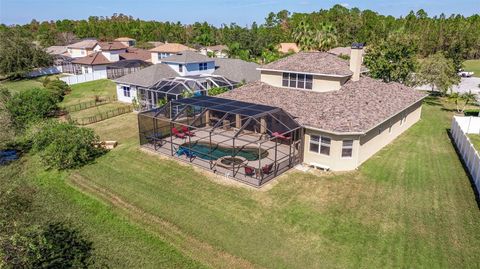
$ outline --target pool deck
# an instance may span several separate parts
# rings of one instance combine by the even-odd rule
[[[261,148],[268,151],[268,156],[259,160],[247,161],[240,166],[233,168],[227,168],[217,165],[217,160],[205,160],[198,157],[190,159],[184,155],[178,157],[176,153],[180,145],[201,141],[205,143],[210,143],[209,132],[205,130],[197,129],[194,137],[187,137],[184,139],[170,136],[163,139],[160,143],[155,144],[146,144],[141,146],[159,153],[173,158],[180,161],[187,162],[218,174],[258,187],[269,181],[297,164],[299,160],[297,147],[300,141],[298,141],[291,145],[279,143],[273,141],[269,141],[262,143]],[[228,148],[235,146],[236,148],[245,146],[249,148],[258,149],[260,134],[248,134],[242,135],[234,141],[232,138],[234,131],[226,131],[222,134],[212,134],[211,138],[212,144]],[[260,168],[271,164],[275,164],[270,174],[263,174]],[[255,175],[250,176],[245,174],[245,166],[253,167],[255,171]],[[276,150],[277,161],[275,161],[275,148]],[[292,157],[290,158],[290,152]]]

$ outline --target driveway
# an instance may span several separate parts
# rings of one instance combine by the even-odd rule
[[[477,100],[480,101],[480,86],[479,88],[480,82],[480,77],[472,77],[468,78],[461,78],[461,82],[457,85],[452,87],[454,92],[464,93],[470,91],[475,94],[477,95]],[[417,86],[416,89],[423,90],[431,90],[430,86],[426,85],[421,85],[423,86]]]

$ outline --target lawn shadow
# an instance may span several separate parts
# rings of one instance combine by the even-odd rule
[[[447,134],[450,139],[451,143],[452,144],[461,163],[463,167],[463,168],[468,176],[470,183],[472,189],[475,196],[475,201],[476,199],[478,209],[480,210],[480,194],[475,185],[473,177],[470,173],[461,155],[459,150],[456,145],[451,134],[451,130],[450,128],[446,128],[446,130]]]

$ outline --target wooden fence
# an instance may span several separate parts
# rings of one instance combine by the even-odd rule
[[[455,116],[452,121],[451,130],[451,134],[455,144],[473,180],[473,182],[478,192],[480,192],[480,156],[467,134],[480,134],[480,117],[467,117]]]
[[[91,124],[105,120],[111,118],[124,114],[129,113],[133,111],[133,107],[130,105],[122,107],[121,107],[103,112],[97,114],[92,116],[76,119],[68,118],[71,120],[76,124],[79,125],[86,125]]]
[[[101,97],[97,100],[93,100],[89,101],[61,107],[61,109],[66,111],[69,112],[74,112],[84,110],[90,108],[95,107],[106,104],[112,102],[112,100],[115,100],[115,98],[109,97]]]

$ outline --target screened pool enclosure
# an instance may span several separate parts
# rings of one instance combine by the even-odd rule
[[[140,145],[155,151],[196,165],[228,177],[256,186],[260,186],[289,169],[301,161],[303,129],[290,115],[280,108],[208,96],[199,96],[195,97],[173,100],[162,107],[139,113],[138,118],[140,141]]]
[[[192,96],[208,95],[208,90],[212,88],[226,88],[230,90],[237,86],[237,83],[221,76],[213,75],[200,75],[196,76],[188,76],[165,79],[158,82],[150,88],[139,88],[139,100],[143,111],[146,110],[158,107],[161,102],[158,102],[165,99],[167,101],[180,99],[186,96]]]

